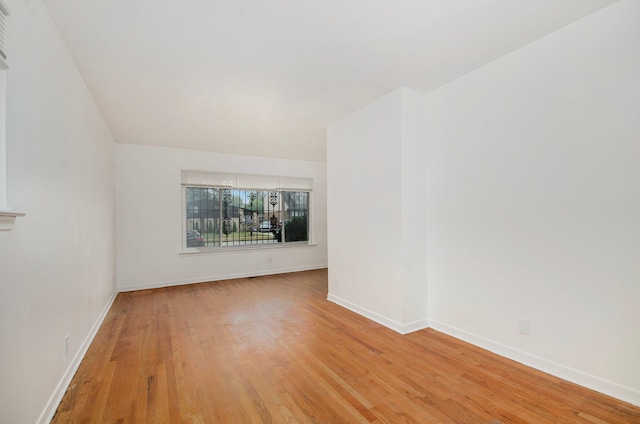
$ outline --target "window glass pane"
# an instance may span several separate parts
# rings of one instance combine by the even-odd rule
[[[187,247],[220,246],[220,241],[219,231],[220,221],[219,189],[215,188],[186,187],[186,243]]]
[[[241,231],[238,235],[238,240],[234,242],[234,245],[249,245],[274,244],[279,242],[278,234],[271,227],[269,221],[269,217],[273,210],[272,206],[268,203],[268,192],[257,190],[234,190],[238,193],[239,199],[239,203],[242,207],[243,222],[239,223]]]
[[[284,191],[283,194],[283,201],[285,205],[285,226],[284,230],[285,238],[285,242],[308,241],[308,223],[309,193],[298,191]]]
[[[265,227],[261,225],[270,211],[268,201],[264,201],[268,192],[251,190],[222,189],[222,202],[221,213],[223,225],[221,243],[222,247],[251,245],[272,244],[280,242],[270,226]]]

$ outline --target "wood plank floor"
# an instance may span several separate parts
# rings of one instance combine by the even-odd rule
[[[430,329],[403,336],[327,301],[327,270],[314,271],[142,291],[119,294],[59,407],[53,423],[499,423],[640,423],[640,408],[580,387],[497,356]]]

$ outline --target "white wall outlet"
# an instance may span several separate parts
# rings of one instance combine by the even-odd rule
[[[268,263],[272,263],[272,257],[268,257]]]
[[[338,278],[334,278],[333,281],[333,288],[338,288],[339,286],[339,280]]]
[[[530,325],[529,321],[524,319],[520,319],[519,322],[519,329],[520,333],[526,335],[530,335]]]
[[[64,343],[65,355],[68,354],[70,341],[70,336],[68,335],[67,334],[64,338]]]

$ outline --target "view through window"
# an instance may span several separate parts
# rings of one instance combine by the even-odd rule
[[[273,190],[253,190],[218,187],[185,186],[185,244],[187,248],[210,247],[227,247],[276,244],[280,243],[307,242],[309,238],[309,191]]]

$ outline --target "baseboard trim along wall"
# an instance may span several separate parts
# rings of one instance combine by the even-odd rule
[[[67,368],[37,421],[37,424],[48,424],[53,418],[61,401],[69,386],[83,359],[112,305],[117,295],[117,291],[114,291],[101,312],[77,351],[74,357]]]
[[[212,276],[197,277],[185,279],[175,280],[129,285],[118,286],[118,292],[124,292],[149,289],[169,287],[183,285],[194,284],[217,281],[245,278],[280,274],[307,271],[327,268],[327,263],[302,267],[291,267],[252,272],[244,272],[225,274],[220,274]]]
[[[334,295],[329,294],[327,297],[328,300],[354,312],[380,324],[397,332],[402,334],[403,325],[396,321],[383,316],[377,313],[343,299]]]
[[[431,328],[499,355],[582,386],[616,398],[640,407],[640,391],[571,368],[510,347],[506,345],[434,320],[420,320],[406,324],[403,324],[329,293],[327,300],[354,312],[401,334],[406,334],[426,328]],[[318,266],[294,268],[286,268],[254,273],[242,273],[221,275],[191,279],[169,281],[121,287],[111,296],[67,368],[37,421],[38,424],[45,424],[51,421],[70,383],[114,301],[118,292],[122,292],[226,280],[313,270],[327,268],[326,263]]]
[[[428,328],[428,320],[426,319],[420,320],[405,324],[400,323],[384,316],[343,299],[337,296],[329,294],[327,297],[328,300],[367,318],[378,323],[403,335],[423,329]]]
[[[426,328],[430,328],[487,350],[496,354],[557,377],[640,407],[640,391],[583,372],[510,347],[506,345],[434,320],[421,320],[404,325],[334,295],[329,294],[326,299],[399,333],[406,334]]]
[[[423,319],[416,321],[406,324],[403,325],[403,331],[401,331],[402,335],[407,334],[424,329],[429,328],[429,324],[427,319]]]
[[[115,291],[109,299],[69,365],[63,375],[46,405],[37,421],[37,424],[48,424],[53,418],[59,405],[71,382],[99,329],[107,315],[118,293],[123,292],[166,287],[232,279],[252,277],[321,269],[327,268],[326,264],[309,267],[287,268],[272,270],[256,273],[243,273],[220,275],[212,277],[206,277],[194,279],[176,280],[122,287]]]
[[[583,372],[510,347],[506,345],[434,320],[428,320],[428,327],[487,350],[491,352],[557,377],[635,405],[640,407],[640,391]]]

